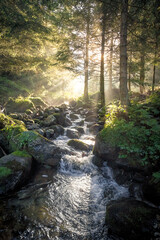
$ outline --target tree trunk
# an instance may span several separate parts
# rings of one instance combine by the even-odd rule
[[[102,33],[101,48],[101,59],[100,74],[100,101],[101,107],[104,107],[105,105],[105,94],[104,79],[104,59],[105,43],[105,36],[106,24],[106,20],[105,11],[103,10],[102,26]]]
[[[130,54],[129,63],[128,76],[128,86],[130,92],[131,90],[131,70],[132,56],[132,51]]]
[[[89,18],[89,10],[88,13],[87,21],[86,32],[86,51],[85,55],[86,53],[85,58],[85,77],[84,92],[84,99],[86,103],[88,100],[88,88],[89,72],[89,29],[90,31],[89,26],[90,23]]]
[[[144,92],[144,87],[145,73],[145,54],[144,49],[141,53],[140,66],[140,93],[143,94]]]
[[[121,103],[123,106],[127,106],[129,103],[128,95],[127,82],[127,24],[128,6],[128,0],[122,0],[122,4],[121,19],[120,39],[120,95]]]
[[[110,51],[109,66],[109,89],[108,87],[109,91],[109,95],[111,95],[108,97],[112,98],[112,69],[113,63],[112,65],[113,57],[113,31],[112,29],[111,36],[111,40]]]
[[[152,94],[154,92],[156,79],[156,61],[157,55],[158,43],[156,38],[155,51],[154,60],[153,73],[152,87]]]

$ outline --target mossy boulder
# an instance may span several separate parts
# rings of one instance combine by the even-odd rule
[[[61,158],[61,152],[59,148],[54,144],[50,141],[42,136],[36,132],[30,131],[26,131],[15,137],[16,144],[19,149],[26,149],[27,152],[31,155],[32,155],[35,160],[40,163],[53,166],[57,166]]]
[[[25,124],[17,125],[13,120],[11,125],[5,125],[5,126],[0,132],[0,140],[2,140],[1,144],[7,152],[11,153],[12,152],[17,150],[21,150],[25,149],[28,153],[32,155],[36,161],[42,163],[50,165],[55,166],[58,164],[61,157],[61,152],[59,148],[55,146],[52,142],[42,136],[36,132],[32,131],[27,131],[27,130],[24,125]]]
[[[122,238],[125,240],[138,240],[136,239],[146,240],[155,239],[155,233],[158,232],[160,233],[159,222],[159,216],[160,212],[159,209],[158,209],[151,207],[144,203],[136,200],[128,199],[124,199],[120,200],[113,201],[107,206],[106,213],[106,223],[109,228],[109,233],[114,236]]]
[[[77,139],[71,139],[73,140],[69,140],[67,144],[75,149],[82,151],[89,151],[90,150],[90,146],[87,144]]]
[[[33,103],[36,107],[39,106],[43,107],[47,107],[47,104],[39,97],[30,97],[29,100],[33,102]]]
[[[5,126],[14,124],[14,123],[13,119],[8,116],[4,115],[6,114],[0,113],[0,130],[4,128],[5,128]]]
[[[12,113],[16,112],[19,113],[23,113],[28,109],[34,109],[35,107],[32,101],[27,98],[23,98],[22,97],[18,98],[15,98],[17,99],[10,98],[5,107],[6,107],[7,114],[8,113]]]
[[[55,114],[52,114],[50,115],[44,120],[43,125],[47,127],[52,126],[50,125],[55,125],[57,121],[54,115]]]
[[[31,169],[32,161],[32,157],[27,152],[23,151],[18,151],[14,152],[1,158],[0,159],[0,194],[6,194],[20,187],[25,183],[29,176]]]

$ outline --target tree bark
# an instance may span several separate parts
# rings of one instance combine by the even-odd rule
[[[143,94],[144,92],[144,87],[145,73],[145,53],[143,49],[141,53],[140,64],[140,93]]]
[[[103,10],[102,25],[102,33],[101,38],[102,36],[101,43],[101,58],[100,73],[100,101],[101,107],[104,107],[105,105],[105,94],[104,79],[104,59],[105,43],[105,38],[106,22],[106,14],[104,8]]]
[[[128,95],[127,80],[127,24],[128,6],[128,0],[122,0],[122,4],[121,19],[120,37],[120,97],[121,103],[123,106],[127,106],[129,103]]]
[[[152,94],[154,92],[156,79],[156,60],[157,56],[158,42],[156,37],[155,51],[154,56],[154,60],[153,73],[152,87]]]
[[[86,29],[86,50],[85,55],[86,53],[85,58],[85,77],[84,92],[84,99],[86,103],[88,100],[88,89],[89,73],[89,36],[90,28],[89,30],[90,25],[89,16],[89,9],[88,12],[87,22]]]
[[[129,59],[129,63],[128,76],[128,86],[130,92],[131,90],[131,70],[132,56],[132,51],[131,51]]]
[[[113,63],[112,65],[113,57],[113,31],[112,29],[111,36],[111,40],[110,51],[109,66],[109,93],[111,99],[112,96],[112,69]]]

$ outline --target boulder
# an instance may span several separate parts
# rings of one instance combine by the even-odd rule
[[[76,115],[72,113],[69,115],[69,116],[72,121],[77,120],[79,117]]]
[[[110,161],[117,159],[119,154],[119,149],[118,149],[115,147],[110,146],[110,144],[103,141],[103,140],[100,136],[100,135],[99,133],[96,137],[95,143],[94,147],[93,152],[95,155],[100,157],[104,160],[107,161],[112,160]]]
[[[156,181],[152,176],[152,179],[148,180],[150,181],[147,181],[143,184],[142,191],[145,198],[146,199],[151,202],[154,203],[154,204],[159,206],[160,204],[160,181]]]
[[[84,126],[84,120],[80,120],[82,121],[76,122],[77,127],[78,126]]]
[[[85,133],[84,128],[82,127],[76,127],[76,129],[79,133],[81,135]]]
[[[15,189],[20,187],[25,183],[29,176],[31,169],[32,161],[32,157],[27,152],[21,151],[17,151],[15,152],[14,152],[1,158],[0,159],[0,194],[7,194],[7,193],[15,190]]]
[[[10,98],[5,107],[7,112],[8,113],[12,113],[16,112],[21,113],[26,113],[24,112],[28,109],[34,109],[35,107],[32,101],[26,98],[21,98],[21,97],[16,99]]]
[[[37,106],[39,106],[43,107],[47,107],[47,104],[39,97],[30,97],[29,100],[31,100],[37,108]]]
[[[90,146],[87,144],[77,139],[73,139],[69,141],[68,142],[67,144],[72,147],[78,150],[85,151],[89,151],[90,150]]]
[[[58,138],[57,137],[64,134],[64,128],[60,125],[53,125],[52,127],[51,125],[51,129],[55,130],[54,131],[54,138]]]
[[[44,120],[43,125],[47,127],[51,126],[52,125],[56,124],[57,121],[53,113],[52,115],[50,115]]]
[[[72,125],[72,124],[69,118],[65,116],[66,115],[62,112],[58,113],[54,113],[54,117],[56,118],[57,124],[64,126],[62,127],[67,127]]]
[[[160,217],[159,219],[160,210],[149,206],[143,202],[131,199],[123,199],[121,200],[112,201],[107,207],[106,210],[106,223],[108,226],[108,230],[109,234],[117,237],[120,238],[122,237],[125,240],[138,240],[136,239],[146,240],[155,239],[155,234],[160,233],[159,223]]]
[[[20,136],[17,136],[16,141],[17,146],[22,149],[25,148],[28,153],[38,162],[44,164],[52,166],[56,166],[58,165],[61,158],[61,152],[60,148],[47,139],[38,134],[38,133],[30,131],[26,131],[22,133],[21,132]]]
[[[54,130],[52,129],[48,129],[45,131],[45,135],[44,136],[49,139],[54,137]]]
[[[90,126],[89,130],[92,134],[96,134],[103,129],[103,126],[98,124],[94,124]]]
[[[96,122],[97,120],[97,116],[98,115],[94,114],[92,115],[91,115],[85,118],[85,121],[90,122]]]
[[[67,137],[72,138],[70,139],[75,139],[79,138],[79,132],[77,130],[73,129],[67,129],[67,132],[66,133]]]

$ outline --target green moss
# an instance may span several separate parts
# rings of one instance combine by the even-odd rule
[[[12,154],[19,157],[30,157],[30,155],[25,151],[18,151],[18,150],[12,153]]]
[[[30,97],[29,100],[31,100],[33,102],[35,106],[41,106],[44,107],[48,105],[39,97]]]
[[[5,126],[14,124],[14,123],[13,119],[6,115],[2,113],[0,113],[0,129],[6,128],[5,127]]]
[[[56,118],[60,117],[60,113],[55,113],[52,115]]]
[[[20,98],[12,99],[14,98],[9,98],[9,100],[6,105],[6,108],[8,112],[24,112],[28,109],[32,109],[35,108],[35,107],[32,101],[27,98],[19,97]]]
[[[10,168],[4,167],[0,167],[0,178],[6,177],[12,174],[12,170]]]
[[[84,151],[82,150],[87,151],[89,150],[89,146],[85,143],[77,139],[73,139],[69,140],[67,144],[72,147],[76,149]]]
[[[41,136],[37,133],[32,131],[25,131],[21,133],[21,134],[17,136],[17,140],[18,148],[21,149],[26,146],[29,144],[27,143],[29,143],[36,140],[37,138],[37,137]]]
[[[29,109],[28,108],[25,112],[26,114],[31,115],[33,112]]]

